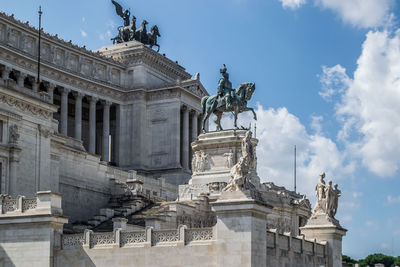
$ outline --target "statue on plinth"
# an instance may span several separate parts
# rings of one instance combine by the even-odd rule
[[[330,181],[326,184],[324,180],[325,176],[325,173],[322,173],[318,182],[315,188],[317,198],[317,202],[312,214],[311,219],[315,218],[314,219],[322,217],[335,224],[338,224],[338,222],[335,218],[338,206],[338,199],[341,195],[341,191],[338,189],[338,185],[336,184],[332,187],[332,181]]]
[[[157,25],[152,26],[149,33],[147,30],[146,25],[149,23],[145,20],[143,20],[140,28],[136,30],[136,17],[132,15],[132,20],[130,23],[130,16],[131,14],[129,10],[123,10],[122,6],[118,3],[116,1],[112,0],[112,4],[115,6],[117,15],[118,15],[122,18],[124,22],[123,26],[118,27],[118,34],[116,37],[112,38],[113,44],[117,43],[121,43],[130,41],[135,40],[151,47],[155,46],[159,47],[158,48],[157,52],[159,52],[160,47],[157,41],[157,37],[161,36],[158,29]]]
[[[234,126],[237,130],[237,117],[239,113],[246,111],[250,111],[254,114],[254,119],[257,120],[256,114],[253,108],[247,107],[247,103],[250,99],[255,90],[255,84],[246,82],[241,84],[236,90],[232,88],[232,84],[229,80],[229,75],[226,67],[224,63],[224,68],[220,70],[222,77],[219,81],[218,86],[218,92],[216,95],[208,96],[203,97],[201,101],[202,108],[203,114],[203,127],[202,129],[205,133],[205,122],[213,112],[216,115],[217,119],[215,122],[217,125],[217,131],[223,130],[220,123],[223,112],[232,112],[234,116]]]
[[[230,175],[230,179],[227,185],[222,191],[236,191],[251,188],[255,186],[251,183],[250,174],[250,170],[254,165],[255,157],[253,144],[251,143],[251,139],[252,135],[251,131],[247,131],[245,136],[242,140],[242,145],[241,143],[242,151],[242,155],[237,163],[231,168]]]

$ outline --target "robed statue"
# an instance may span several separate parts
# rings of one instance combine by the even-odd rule
[[[317,198],[317,202],[313,213],[317,214],[319,213],[323,213],[327,215],[333,219],[336,214],[338,206],[338,199],[341,195],[341,191],[338,189],[338,185],[336,184],[332,187],[332,181],[328,181],[327,185],[324,180],[325,176],[325,173],[322,173],[318,182],[315,189]]]
[[[224,67],[220,71],[222,78],[218,81],[217,93],[216,95],[208,96],[203,97],[201,101],[203,116],[203,127],[202,129],[205,133],[205,122],[213,112],[217,118],[215,122],[217,125],[217,131],[222,130],[221,123],[220,123],[223,112],[232,112],[234,116],[234,127],[237,128],[237,117],[239,113],[246,111],[250,111],[254,114],[254,119],[257,120],[256,114],[253,108],[247,107],[247,103],[250,99],[255,90],[255,84],[246,82],[241,84],[237,89],[232,89],[232,84],[229,79],[229,75],[226,67],[224,63]]]
[[[136,17],[132,15],[132,20],[129,19],[131,14],[129,10],[123,10],[122,6],[118,3],[116,1],[112,0],[112,4],[115,6],[117,15],[118,15],[123,19],[124,25],[119,27],[118,28],[118,34],[116,37],[112,38],[113,44],[117,43],[121,43],[130,41],[135,40],[151,47],[156,46],[158,47],[157,53],[159,51],[160,47],[157,41],[157,37],[161,36],[158,29],[157,25],[152,26],[148,33],[146,26],[149,23],[145,20],[143,20],[140,28],[136,30]]]

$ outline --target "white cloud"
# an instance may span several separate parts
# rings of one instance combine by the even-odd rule
[[[351,165],[344,166],[345,156],[342,152],[340,152],[333,141],[318,133],[312,134],[308,133],[305,127],[296,116],[288,112],[287,108],[272,109],[274,108],[265,109],[259,104],[256,110],[258,118],[256,136],[259,140],[257,148],[258,166],[258,174],[263,182],[271,181],[278,185],[283,186],[293,191],[294,150],[294,144],[297,148],[297,187],[299,192],[306,193],[313,202],[314,188],[321,172],[326,171],[328,180],[333,179],[335,183],[337,179],[343,178],[353,170]],[[250,121],[252,121],[252,115],[249,113],[239,114],[238,126],[242,125],[248,127]],[[232,127],[232,119],[228,119],[223,116],[222,123],[223,128],[228,128]],[[210,120],[210,130],[215,129],[215,125],[212,125],[213,117]],[[252,124],[254,128],[254,120]]]
[[[322,127],[321,122],[323,121],[323,117],[321,116],[312,116],[311,129],[315,131],[318,134],[320,134],[322,130]]]
[[[83,37],[87,37],[87,34],[84,30],[80,29],[81,35]]]
[[[282,2],[282,6],[285,8],[296,9],[300,7],[300,6],[305,4],[306,2],[306,0],[279,0]]]
[[[391,196],[393,195],[388,195],[387,198],[387,200],[385,204],[386,205],[396,204],[400,204],[400,195],[396,197]]]
[[[340,91],[327,87],[322,89],[322,94],[332,95],[332,90],[338,92],[340,99],[336,106],[336,114],[342,125],[338,137],[345,142],[347,150],[354,156],[360,158],[363,165],[372,172],[382,177],[395,175],[400,167],[400,124],[400,74],[400,30],[393,33],[385,31],[370,31],[367,35],[362,49],[362,53],[358,60],[358,65],[352,79],[347,76],[343,67],[324,68],[321,78],[323,86],[331,84],[347,84]]]
[[[336,65],[336,66],[329,68],[325,66],[321,67],[323,72],[320,78],[322,89],[319,93],[320,96],[327,101],[332,100],[332,97],[343,92],[343,91],[347,89],[350,83],[350,80],[346,73],[346,70],[340,65]]]
[[[354,26],[366,28],[371,27],[382,26],[390,22],[391,18],[390,10],[394,3],[394,0],[315,0],[315,3],[319,6],[325,9],[330,9],[339,15],[343,22],[348,23]]]

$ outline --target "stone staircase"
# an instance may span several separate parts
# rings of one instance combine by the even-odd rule
[[[132,215],[145,209],[150,207],[156,203],[164,201],[164,199],[146,194],[142,192],[141,182],[137,180],[132,180],[127,183],[115,180],[112,180],[112,195],[106,207],[99,210],[99,213],[94,216],[85,223],[73,224],[71,229],[68,231],[75,232],[81,232],[87,229],[96,230],[100,228],[106,228],[110,225],[113,218],[119,217],[128,218]]]
[[[141,210],[151,204],[152,204],[152,201],[144,198],[144,199],[129,200],[128,203],[121,203],[123,204],[112,207],[103,208],[99,210],[99,214],[94,216],[92,219],[88,220],[88,225],[92,228],[96,227],[102,223],[111,219],[115,217],[127,217]]]

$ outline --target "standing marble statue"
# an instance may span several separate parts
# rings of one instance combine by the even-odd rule
[[[338,199],[342,192],[338,189],[338,185],[332,186],[332,181],[328,181],[327,185],[324,180],[325,177],[325,173],[322,173],[318,182],[315,189],[317,198],[317,202],[313,212],[313,214],[318,214],[323,213],[327,215],[333,219],[336,214],[338,206]]]

